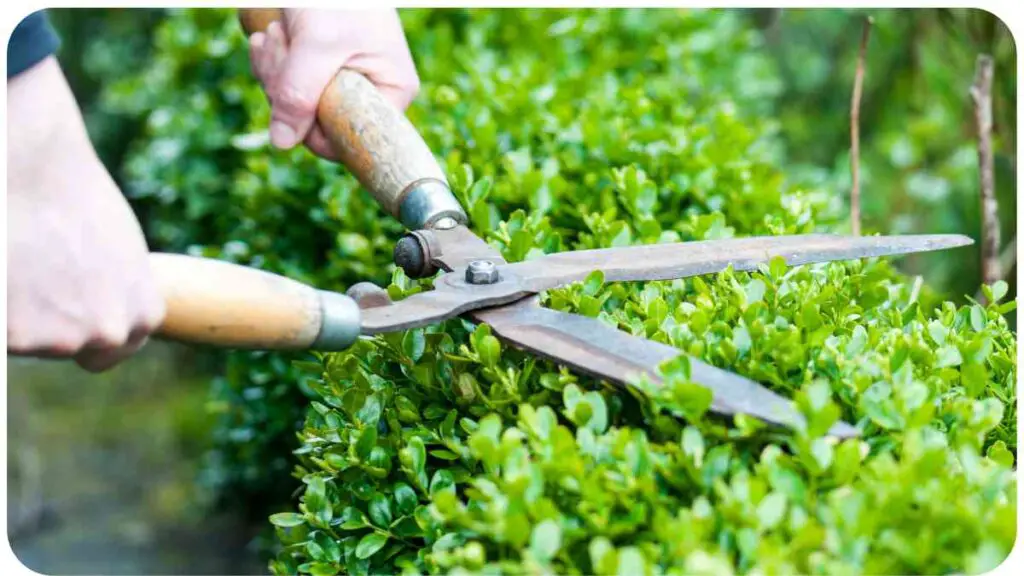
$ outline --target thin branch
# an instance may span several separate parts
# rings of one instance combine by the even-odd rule
[[[982,227],[982,283],[990,285],[1003,278],[999,260],[1000,238],[1000,226],[994,180],[994,164],[992,146],[992,104],[993,58],[986,54],[981,54],[977,59],[974,82],[970,89],[970,94],[974,104],[975,121],[978,133],[978,150]]]
[[[851,217],[853,234],[859,236],[861,231],[860,178],[859,171],[860,149],[859,122],[860,118],[860,104],[863,87],[863,80],[865,69],[865,57],[873,19],[870,15],[864,20],[856,70],[855,79],[851,103],[851,167],[852,177],[851,200]]]
[[[1014,237],[1003,247],[999,257],[999,262],[1000,268],[1003,274],[1004,281],[1011,272],[1016,262],[1016,237]]]
[[[1016,237],[1013,237],[1002,249],[998,257],[1000,269],[1003,275],[1002,280],[1006,280],[1014,271],[1016,264]],[[984,293],[979,286],[974,298],[978,302],[984,302]]]

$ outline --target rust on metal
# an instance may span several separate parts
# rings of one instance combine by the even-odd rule
[[[806,235],[742,238],[680,243],[670,243],[556,253],[533,260],[505,265],[499,253],[461,225],[450,230],[430,232],[431,259],[449,271],[437,277],[433,290],[413,295],[390,306],[367,310],[363,318],[363,334],[369,334],[410,329],[442,321],[472,310],[507,304],[533,294],[585,279],[593,270],[602,270],[607,281],[645,281],[668,280],[721,272],[730,267],[736,270],[753,270],[781,255],[789,266],[953,248],[973,243],[969,237],[956,235],[919,235],[852,238],[828,235]],[[497,264],[500,280],[494,284],[470,285],[465,282],[466,265],[475,259],[489,259]]]
[[[644,374],[656,385],[663,382],[656,372],[660,364],[684,354],[677,348],[628,334],[597,319],[543,308],[538,303],[538,297],[530,297],[506,306],[477,310],[468,314],[472,319],[490,326],[495,335],[516,347],[600,379],[627,386]],[[711,412],[721,415],[748,414],[769,423],[787,427],[800,427],[805,423],[802,415],[790,400],[751,380],[690,357],[691,381],[712,391]],[[844,422],[837,422],[828,433],[832,436],[844,438],[859,436],[859,430]]]

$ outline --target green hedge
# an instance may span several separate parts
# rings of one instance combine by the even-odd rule
[[[1016,340],[1003,316],[1014,303],[958,306],[903,276],[888,261],[864,261],[717,275],[672,282],[604,285],[600,278],[545,294],[545,305],[586,314],[743,374],[797,399],[812,425],[799,432],[768,431],[746,417],[727,422],[706,417],[708,395],[687,381],[685,361],[666,366],[667,385],[644,393],[613,388],[500,345],[487,329],[459,321],[362,341],[348,352],[328,355],[230,354],[210,405],[224,418],[207,477],[228,498],[277,503],[275,573],[414,572],[896,572],[981,571],[1003,560],[1015,539]],[[785,177],[781,144],[767,116],[782,87],[758,35],[742,12],[666,10],[415,10],[402,13],[425,88],[408,114],[444,164],[478,231],[513,262],[556,250],[833,229],[842,220],[843,206],[834,190],[796,188]],[[333,290],[367,279],[389,286],[394,298],[423,288],[390,265],[391,247],[401,231],[343,169],[301,151],[272,152],[264,136],[269,109],[249,73],[244,41],[232,12],[210,10],[177,10],[157,29],[154,60],[143,71],[113,84],[103,98],[108,110],[147,121],[121,175],[135,203],[150,210],[149,231],[160,248],[198,252],[273,270]],[[860,424],[865,438],[836,444],[820,436],[837,417]]]

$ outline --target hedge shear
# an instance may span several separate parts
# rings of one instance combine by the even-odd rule
[[[345,165],[371,195],[409,230],[395,245],[394,262],[412,278],[434,277],[433,288],[393,302],[383,289],[367,282],[354,285],[344,294],[322,290],[276,274],[218,260],[171,254],[152,254],[155,270],[167,301],[167,317],[158,334],[172,339],[241,349],[334,351],[347,349],[361,336],[414,329],[457,317],[489,325],[494,335],[512,346],[608,382],[629,386],[642,375],[659,384],[658,367],[683,353],[680,349],[623,332],[599,319],[543,308],[539,297],[544,291],[584,280],[592,271],[602,271],[607,282],[662,281],[733,270],[750,272],[780,256],[788,266],[939,250],[973,244],[969,237],[949,234],[853,237],[825,234],[751,237],[560,252],[512,264],[468,226],[468,218],[431,151],[407,118],[388,103],[363,75],[343,68],[324,92],[318,108],[318,122]],[[776,426],[801,426],[802,416],[792,401],[742,376],[690,357],[691,381],[712,391],[710,412],[723,416],[745,414]],[[254,9],[241,11],[241,21],[248,34],[262,29],[281,15],[275,10]],[[858,436],[858,428],[840,421],[828,433],[839,438]]]

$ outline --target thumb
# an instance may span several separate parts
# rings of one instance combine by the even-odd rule
[[[272,143],[279,148],[288,149],[305,140],[316,121],[317,107],[322,94],[343,63],[339,64],[338,55],[325,54],[321,47],[312,46],[302,41],[301,37],[291,44],[272,98],[271,123],[270,132]]]

